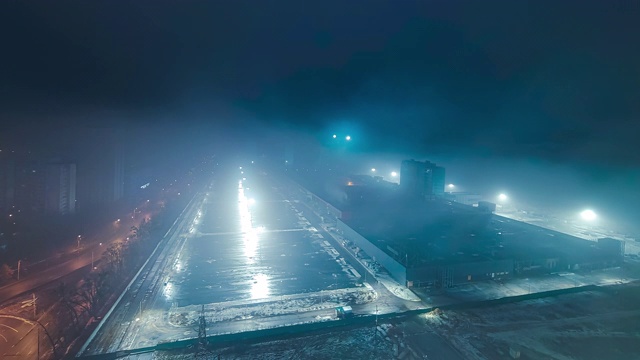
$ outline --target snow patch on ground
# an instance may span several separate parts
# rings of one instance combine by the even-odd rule
[[[377,276],[377,280],[381,283],[392,293],[396,296],[400,298],[405,300],[418,302],[422,300],[414,293],[406,287],[399,284],[392,279],[388,274],[380,272],[376,274]]]
[[[281,315],[334,308],[338,306],[364,304],[377,299],[377,293],[370,287],[362,287],[360,288],[338,289],[312,293],[283,296],[276,299],[233,301],[209,304],[204,306],[205,317],[208,323],[212,323]],[[174,307],[170,310],[168,319],[171,325],[180,327],[194,325],[202,312],[202,305],[191,305],[182,307]]]

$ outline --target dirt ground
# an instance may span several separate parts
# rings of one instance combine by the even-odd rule
[[[605,287],[598,291],[570,294],[556,297],[460,311],[435,312],[426,316],[432,327],[465,355],[468,359],[507,359],[520,352],[520,359],[640,359],[640,284],[634,284]]]
[[[373,322],[370,326],[349,327],[334,329],[330,331],[316,332],[288,338],[251,344],[239,344],[235,346],[211,349],[207,352],[201,352],[196,358],[203,359],[259,359],[263,360],[288,359],[441,359],[463,359],[459,353],[448,345],[446,341],[427,327],[424,317],[417,316],[403,321],[379,323],[377,328]],[[196,348],[189,351],[155,353],[153,358],[167,360],[195,359]]]
[[[509,359],[518,357],[523,359],[640,359],[640,282],[622,285],[604,287],[599,290],[558,296],[551,298],[524,301],[501,305],[488,306],[456,311],[437,311],[424,315],[418,315],[368,326],[352,327],[305,334],[288,338],[214,349],[195,357],[195,349],[172,353],[157,353],[152,356],[156,359],[177,360],[198,358],[203,359]]]

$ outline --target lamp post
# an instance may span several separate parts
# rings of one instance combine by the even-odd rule
[[[594,224],[598,216],[593,210],[589,209],[585,209],[580,213],[580,217],[581,217],[584,223],[584,227],[588,230],[588,234],[591,239],[597,239],[597,233],[595,233]]]
[[[595,220],[597,217],[597,215],[593,210],[589,209],[584,209],[580,214],[582,219],[583,219],[590,222]]]

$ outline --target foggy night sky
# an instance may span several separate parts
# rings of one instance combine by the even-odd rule
[[[575,191],[603,189],[602,197],[619,196],[620,191],[633,192],[631,199],[637,199],[640,158],[640,3],[631,1],[255,1],[3,1],[0,5],[0,117],[5,138],[46,136],[52,128],[71,136],[81,127],[115,127],[141,134],[137,142],[151,146],[171,134],[174,148],[188,140],[205,144],[207,134],[231,133],[248,141],[266,133],[290,131],[321,138],[338,128],[356,131],[359,152],[411,154],[416,158],[440,159],[447,166],[449,175],[469,178],[492,164],[506,174],[514,163],[525,183],[522,168],[535,169],[544,183],[571,184],[577,176],[583,183]],[[543,169],[551,169],[562,179],[550,179]]]

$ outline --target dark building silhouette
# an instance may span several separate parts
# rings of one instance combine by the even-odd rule
[[[64,215],[75,213],[76,175],[75,164],[69,163],[47,163],[35,161],[6,161],[1,164],[2,172],[0,176],[0,205],[3,212],[20,212],[26,215],[41,215],[47,213],[54,213]]]
[[[404,160],[401,165],[400,182],[400,188],[406,195],[424,198],[431,198],[435,196],[443,196],[445,185],[445,169],[435,164],[428,161],[420,162],[422,161],[410,160]]]
[[[16,162],[14,169],[14,184],[12,197],[13,199],[11,206],[25,214],[43,214],[45,209],[46,187],[46,166],[40,163],[33,161],[27,161],[25,162]]]
[[[7,213],[13,205],[14,201],[14,185],[15,165],[14,161],[6,159],[0,159],[0,213]]]
[[[63,215],[67,215],[75,212],[76,200],[76,165],[71,163],[52,163],[47,165],[46,169],[45,200],[45,207],[47,212],[57,213]]]
[[[93,129],[84,140],[86,150],[78,160],[77,173],[78,192],[77,197],[78,207],[83,209],[101,207],[111,204],[121,199],[124,195],[125,168],[124,161],[124,144],[117,132],[101,129]]]

